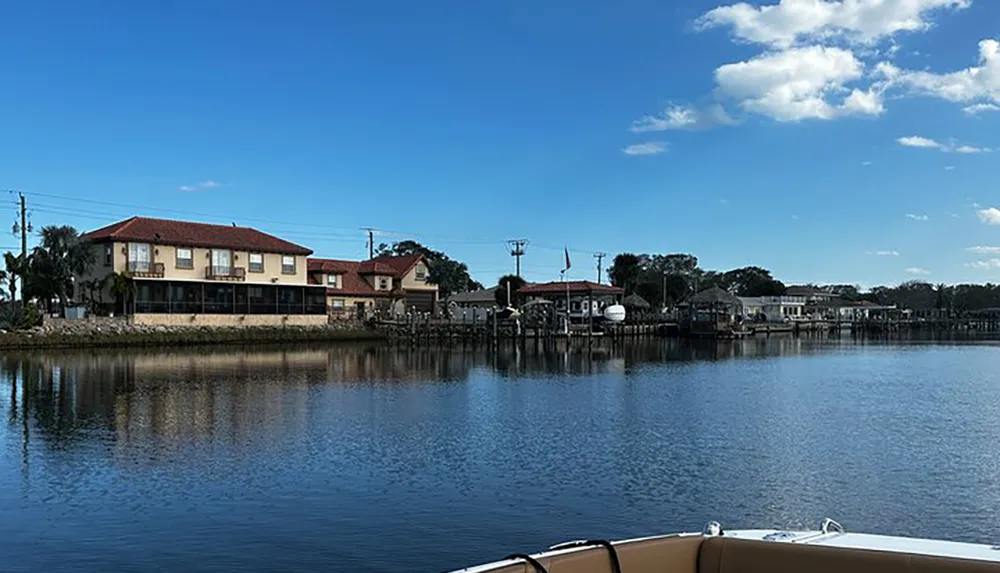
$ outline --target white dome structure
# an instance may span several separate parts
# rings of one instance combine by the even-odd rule
[[[624,321],[626,316],[626,310],[624,306],[616,303],[605,308],[603,314],[606,320],[613,323],[619,323]]]

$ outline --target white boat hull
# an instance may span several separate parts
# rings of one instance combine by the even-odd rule
[[[880,552],[956,560],[960,563],[966,560],[978,562],[992,570],[995,563],[996,570],[1000,572],[1000,546],[930,539],[913,538],[846,532],[836,522],[825,520],[820,531],[789,531],[768,529],[723,531],[720,525],[712,522],[703,533],[688,533],[647,537],[614,542],[613,546],[622,550],[630,546],[647,543],[668,542],[697,543],[696,538],[707,539],[717,537],[769,544],[788,544],[825,547],[866,552]],[[559,560],[578,552],[595,551],[595,546],[572,546],[576,541],[554,546],[548,550],[531,556],[536,561]],[[452,573],[488,573],[506,571],[519,560],[515,558],[459,570]],[[525,571],[531,571],[533,567],[526,567]],[[625,569],[621,573],[630,573]]]

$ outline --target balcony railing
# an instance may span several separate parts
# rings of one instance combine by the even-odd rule
[[[211,265],[206,268],[206,278],[210,280],[220,280],[241,281],[245,280],[246,270],[242,267],[233,267],[213,266]]]
[[[163,278],[165,271],[164,263],[144,261],[129,261],[127,267],[128,272],[131,276],[139,278]]]

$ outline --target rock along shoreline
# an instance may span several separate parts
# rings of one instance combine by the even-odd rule
[[[276,327],[179,327],[134,325],[122,319],[88,320],[71,321],[49,319],[43,326],[21,331],[0,332],[0,350],[12,349],[21,350],[61,348],[107,348],[250,344],[337,341],[378,341],[387,339],[385,333],[357,324],[347,323],[313,327],[298,326]]]

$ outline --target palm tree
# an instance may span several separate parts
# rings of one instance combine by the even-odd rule
[[[8,251],[4,253],[5,270],[0,270],[4,279],[0,283],[6,282],[8,292],[10,300],[13,301],[17,299],[17,283],[14,278],[20,278],[23,282],[25,266],[27,266],[22,264],[22,257],[14,254]]]
[[[126,273],[120,273],[112,272],[105,279],[106,283],[109,284],[111,293],[116,298],[116,304],[120,304],[123,316],[127,314],[127,302],[134,296],[136,291],[135,284]]]
[[[41,229],[41,243],[34,250],[27,273],[27,285],[31,287],[32,294],[46,301],[46,305],[50,306],[52,298],[57,298],[64,307],[72,290],[73,277],[86,274],[94,263],[96,256],[90,246],[80,240],[80,236],[76,229],[70,226],[46,226]]]

